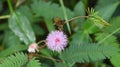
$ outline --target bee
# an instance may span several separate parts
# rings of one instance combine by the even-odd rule
[[[59,30],[63,30],[63,25],[65,24],[65,20],[61,20],[59,17],[55,17],[53,20],[55,26],[56,25],[57,26]]]

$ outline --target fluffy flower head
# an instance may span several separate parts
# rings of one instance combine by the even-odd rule
[[[59,52],[63,50],[64,50],[64,49],[67,45],[67,36],[61,31],[54,31],[52,32],[48,35],[46,40],[47,42],[47,47],[52,50],[54,51],[58,51]]]
[[[28,52],[32,53],[36,53],[34,52],[38,51],[38,45],[35,43],[33,43],[29,46],[28,51]]]

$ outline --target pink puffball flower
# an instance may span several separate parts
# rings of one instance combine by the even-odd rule
[[[38,53],[38,45],[35,43],[33,43],[29,46],[28,51],[30,53],[35,53],[37,51]]]
[[[47,46],[48,48],[54,51],[60,52],[60,51],[64,50],[64,49],[67,45],[67,36],[61,31],[56,30],[58,31],[53,31],[48,35],[46,40]]]

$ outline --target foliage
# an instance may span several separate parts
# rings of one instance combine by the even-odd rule
[[[103,7],[98,9],[99,13],[99,15],[107,21],[110,19],[110,16],[111,18],[113,14],[120,2],[113,2],[113,3]]]
[[[32,66],[36,67],[40,67],[40,63],[36,60],[34,59],[36,58],[34,58],[29,61],[28,62],[28,58],[26,54],[20,53],[15,53],[15,55],[12,55],[8,57],[4,60],[3,60],[1,65],[0,63],[0,67],[34,67]]]
[[[16,46],[12,46],[8,48],[3,51],[0,52],[0,59],[1,59],[7,56],[16,52],[26,50],[28,47],[25,45],[14,45]]]
[[[33,31],[30,25],[30,23],[27,18],[20,13],[18,12],[15,13],[14,12],[12,16],[9,20],[9,28],[10,26],[11,30],[13,30],[13,31],[16,35],[20,37],[20,41],[21,40],[25,42],[25,44],[29,44],[35,42],[35,36]]]
[[[103,67],[103,66],[107,67],[111,66],[118,67],[120,66],[120,63],[118,63],[120,60],[120,52],[119,54],[120,48],[120,34],[119,36],[120,30],[120,1],[118,0],[68,0],[70,1],[62,0],[50,0],[0,0],[0,67]],[[52,31],[56,31],[54,30],[58,30],[62,32],[67,35],[68,43],[64,50],[60,52],[57,52],[53,51],[47,47],[47,43],[46,39],[48,34]],[[28,52],[28,49],[32,50],[36,50],[36,52],[34,53]],[[37,44],[35,49],[32,49],[35,47],[31,47],[32,44]],[[68,28],[70,29],[70,27],[72,32],[70,35]],[[60,18],[61,19],[56,19],[56,18]],[[8,8],[5,7],[10,7]],[[67,24],[69,23],[70,25]]]
[[[3,67],[20,67],[24,65],[25,62],[26,64],[27,60],[27,56],[22,53],[16,53],[15,56],[13,55],[10,56],[4,60],[3,60],[1,65],[0,66]],[[13,60],[13,61],[12,62],[12,60]]]
[[[120,17],[115,17],[111,19],[110,22],[111,26],[105,28],[104,31],[110,33],[119,28],[120,27],[119,23],[120,19]],[[119,33],[119,32],[120,31],[116,32]]]
[[[112,56],[116,55],[117,53],[115,52],[119,51],[115,48],[111,46],[106,45],[102,45],[92,44],[93,43],[89,44],[85,43],[87,44],[71,44],[71,46],[67,49],[61,53],[60,58],[67,62],[68,63],[81,62],[79,63],[83,62],[81,63],[88,62],[101,60],[107,58],[105,57],[110,58]]]
[[[34,57],[33,59],[32,59],[28,62],[27,67],[42,67],[39,65],[41,65],[38,61],[37,59],[36,61]]]
[[[116,55],[109,60],[112,62],[113,66],[118,67],[120,66],[120,63],[118,63],[120,60],[119,61],[120,55],[120,54],[118,54]]]
[[[48,2],[47,3],[43,1],[34,1],[32,5],[31,4],[32,9],[36,16],[41,16],[45,18],[49,18],[58,17],[63,18],[64,16],[62,10],[62,9],[59,5],[54,3]],[[72,18],[72,13],[69,9],[65,9],[67,10],[67,14],[69,18]],[[49,11],[49,12],[48,13],[48,11]],[[56,12],[57,12],[57,13],[56,14]]]
[[[55,64],[56,66],[54,67],[67,67],[69,66],[64,63],[57,63]]]

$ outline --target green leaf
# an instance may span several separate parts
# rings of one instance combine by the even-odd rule
[[[28,60],[28,59],[26,54],[20,53],[15,53],[15,55],[12,55],[3,60],[1,64],[0,63],[0,67],[23,67],[25,63],[26,64]]]
[[[62,9],[59,5],[54,3],[42,1],[41,0],[39,1],[34,1],[32,5],[31,5],[33,13],[35,13],[35,16],[39,17],[43,17],[44,19],[49,32],[53,31],[54,29],[55,31],[54,24],[52,23],[52,19],[56,17],[60,17],[60,18],[64,19],[64,17]],[[72,18],[73,14],[68,8],[64,8],[66,9],[67,16],[68,18]]]
[[[103,40],[102,44],[111,45],[117,47],[119,47],[119,45],[117,41],[117,38],[114,36],[112,36],[110,37],[104,41]],[[97,35],[96,33],[96,39],[98,43],[100,41],[110,34],[106,33],[98,33]]]
[[[51,32],[51,31],[55,30],[54,24],[51,19],[45,19],[45,22],[49,32]]]
[[[32,5],[31,4],[32,9],[36,16],[40,16],[44,17],[48,19],[49,17],[51,19],[55,17],[59,17],[63,19],[64,17],[62,9],[59,5],[54,3],[42,1],[40,0],[36,1],[34,1]],[[68,8],[64,8],[66,9],[67,16],[68,18],[72,18],[73,14]]]
[[[74,15],[77,16],[85,16],[85,6],[83,2],[81,1],[79,1],[76,5],[74,9]],[[82,22],[84,21],[84,18],[80,18],[76,20],[78,20],[78,23],[79,21]]]
[[[30,21],[33,21],[34,19],[33,15],[29,7],[27,6],[22,6],[16,11],[18,11],[28,18]]]
[[[40,52],[41,54],[49,57],[56,56],[59,54],[56,52],[54,52],[47,48],[44,49],[40,50]]]
[[[44,29],[42,27],[41,28],[39,24],[33,24],[32,26],[35,33],[39,35],[44,35],[45,33]]]
[[[77,44],[77,45],[90,42],[90,38],[88,34],[84,32],[80,31],[76,32],[75,34],[73,34],[71,38],[73,40],[69,43],[73,44]]]
[[[107,21],[110,19],[115,11],[119,4],[119,2],[115,2],[115,3],[110,4],[106,6],[106,5],[103,7],[98,9],[97,11],[99,11],[99,15]]]
[[[92,24],[89,20],[85,20],[87,21],[85,22],[83,28],[85,32],[90,34],[95,33],[99,31],[99,29],[96,25]]]
[[[21,53],[18,52],[14,54],[9,56],[3,60],[1,62],[0,67],[41,67],[41,63],[39,62],[37,62],[39,61],[34,59],[36,58],[32,58],[29,62],[27,54],[25,54],[21,52]]]
[[[55,63],[55,67],[69,67],[67,64],[63,63]]]
[[[14,45],[0,52],[0,59],[1,59],[7,56],[16,52],[25,50],[29,47],[25,45]]]
[[[117,50],[119,49],[109,45],[100,45],[94,44],[90,43],[92,44],[80,44],[82,45],[71,44],[69,48],[64,51],[60,54],[60,58],[66,62],[68,63],[81,62],[79,63],[84,62],[89,62],[102,60],[107,58],[105,57],[109,58],[113,56],[118,53],[119,50]]]
[[[117,0],[98,0],[96,7],[95,7],[97,10],[106,6],[107,5],[113,4],[114,3],[119,1]]]
[[[32,43],[35,42],[36,38],[35,40],[35,36],[29,21],[25,16],[18,12],[17,13],[13,13],[10,19],[9,20],[9,26],[10,28],[20,39],[22,41],[26,44],[27,44],[27,45]]]
[[[6,30],[5,33],[3,43],[5,47],[9,47],[15,45],[20,45],[20,41],[18,36],[17,36],[10,30]]]
[[[50,50],[46,48],[46,49],[39,50],[41,51],[39,52],[43,55],[47,56],[52,57],[51,55],[51,51]]]
[[[103,29],[105,31],[103,32],[111,33],[116,30],[120,27],[120,16],[116,17],[115,17],[110,20],[110,24],[112,25]],[[120,33],[120,31],[119,31],[115,33]]]
[[[44,67],[49,67],[51,66],[45,63],[42,63],[41,66]]]
[[[32,58],[27,65],[27,67],[41,67],[41,65],[38,60],[35,60],[35,58]]]
[[[114,67],[119,67],[120,65],[119,61],[120,63],[120,54],[116,54],[118,55],[113,56],[110,60]]]

